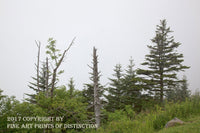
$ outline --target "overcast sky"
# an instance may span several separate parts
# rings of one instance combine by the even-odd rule
[[[200,87],[200,10],[200,0],[0,0],[0,87],[7,96],[15,95],[18,99],[22,99],[24,93],[33,93],[27,86],[29,81],[32,81],[31,76],[35,76],[34,64],[37,56],[37,48],[34,41],[37,40],[41,41],[43,54],[45,51],[45,46],[49,37],[52,37],[57,40],[57,48],[64,50],[76,35],[75,43],[67,55],[65,61],[60,68],[66,71],[60,78],[60,84],[66,85],[71,77],[74,78],[77,89],[83,89],[83,83],[89,83],[89,69],[87,64],[91,64],[92,56],[91,58],[93,45],[98,49],[99,61],[99,68],[102,73],[101,81],[104,85],[108,82],[107,78],[112,76],[114,65],[121,63],[124,69],[128,64],[131,55],[134,60],[135,68],[139,68],[144,59],[145,55],[149,53],[147,45],[151,44],[151,40],[155,35],[155,30],[161,19],[166,19],[168,24],[174,32],[171,34],[175,36],[175,41],[183,43],[177,50],[184,54],[184,65],[188,65],[192,67],[184,73],[187,77],[189,81],[190,87],[193,91]],[[42,54],[43,58],[46,55]]]

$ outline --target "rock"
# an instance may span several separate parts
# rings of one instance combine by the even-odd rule
[[[182,125],[184,122],[179,119],[175,117],[174,119],[173,119],[168,122],[167,123],[165,126],[165,128],[172,127],[178,124]]]

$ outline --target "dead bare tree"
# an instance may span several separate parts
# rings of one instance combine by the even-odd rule
[[[39,86],[39,71],[40,67],[39,69],[40,63],[40,49],[41,43],[37,41],[35,41],[36,44],[38,48],[37,62],[36,66],[37,74],[37,85],[38,93],[40,91]]]
[[[99,79],[98,64],[98,57],[96,53],[97,50],[94,46],[93,51],[93,76],[92,80],[93,78],[94,90],[94,107],[95,117],[95,121],[97,125],[97,128],[101,127],[100,126],[100,120],[101,122],[100,116],[101,112],[100,111],[101,105],[100,100],[100,96],[99,92],[100,93],[99,83]]]
[[[53,70],[51,84],[51,100],[53,97],[53,92],[55,88],[56,77],[57,75],[57,71],[63,61],[66,54],[69,50],[73,44],[75,39],[76,38],[74,38],[68,47],[63,53],[61,57],[58,61],[56,59],[56,65],[54,69]]]
[[[49,67],[48,58],[46,58],[46,70],[45,81],[46,95],[48,98],[49,94]]]

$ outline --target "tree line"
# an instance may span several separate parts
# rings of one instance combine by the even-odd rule
[[[38,49],[36,68],[36,76],[32,77],[32,82],[27,86],[35,92],[32,94],[26,94],[28,97],[21,103],[14,98],[2,95],[0,90],[1,121],[0,128],[0,132],[19,131],[23,129],[7,129],[5,125],[9,122],[5,120],[10,116],[64,116],[64,120],[60,123],[80,123],[97,124],[97,128],[108,120],[107,112],[114,112],[118,110],[125,110],[129,109],[137,113],[139,113],[144,110],[151,108],[156,105],[163,105],[166,101],[179,102],[186,100],[190,95],[186,75],[181,79],[178,78],[178,72],[183,71],[190,68],[183,64],[184,59],[182,54],[177,52],[177,48],[182,44],[175,41],[173,36],[171,36],[172,30],[167,25],[167,20],[161,20],[159,25],[156,26],[155,37],[151,41],[152,45],[147,45],[149,52],[145,57],[145,61],[140,65],[144,66],[144,69],[139,68],[135,68],[133,57],[130,58],[128,66],[124,69],[123,69],[121,64],[115,64],[113,71],[113,76],[108,79],[110,83],[106,86],[100,84],[100,73],[98,69],[98,57],[97,50],[94,46],[93,50],[92,65],[90,66],[91,70],[89,78],[91,82],[84,84],[84,88],[81,90],[76,89],[73,78],[71,78],[67,86],[58,86],[59,78],[60,73],[61,75],[65,71],[59,69],[64,59],[76,39],[74,38],[68,47],[62,52],[56,48],[56,40],[49,38],[46,48],[46,57],[44,61],[41,61],[40,52],[40,42],[36,41]],[[60,129],[43,128],[45,129],[25,129],[30,131],[53,132],[66,132],[72,129],[61,128]],[[81,131],[84,129],[73,129],[76,131]]]

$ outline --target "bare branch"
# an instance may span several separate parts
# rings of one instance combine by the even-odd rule
[[[66,54],[69,50],[73,44],[75,39],[75,36],[74,38],[68,47],[63,53],[59,61],[58,60],[58,64],[55,65],[57,65],[55,69],[53,71],[52,77],[53,75],[52,80],[52,81],[51,84],[52,82],[51,89],[51,98],[53,98],[53,93],[55,85],[56,78],[57,72],[57,70],[61,64]]]
[[[89,68],[93,70],[93,66],[92,68],[89,64],[88,66]]]
[[[38,52],[37,61],[36,69],[37,67],[37,85],[38,93],[40,91],[39,88],[39,71],[40,57],[40,49],[41,43],[36,41],[35,42],[38,48]]]

